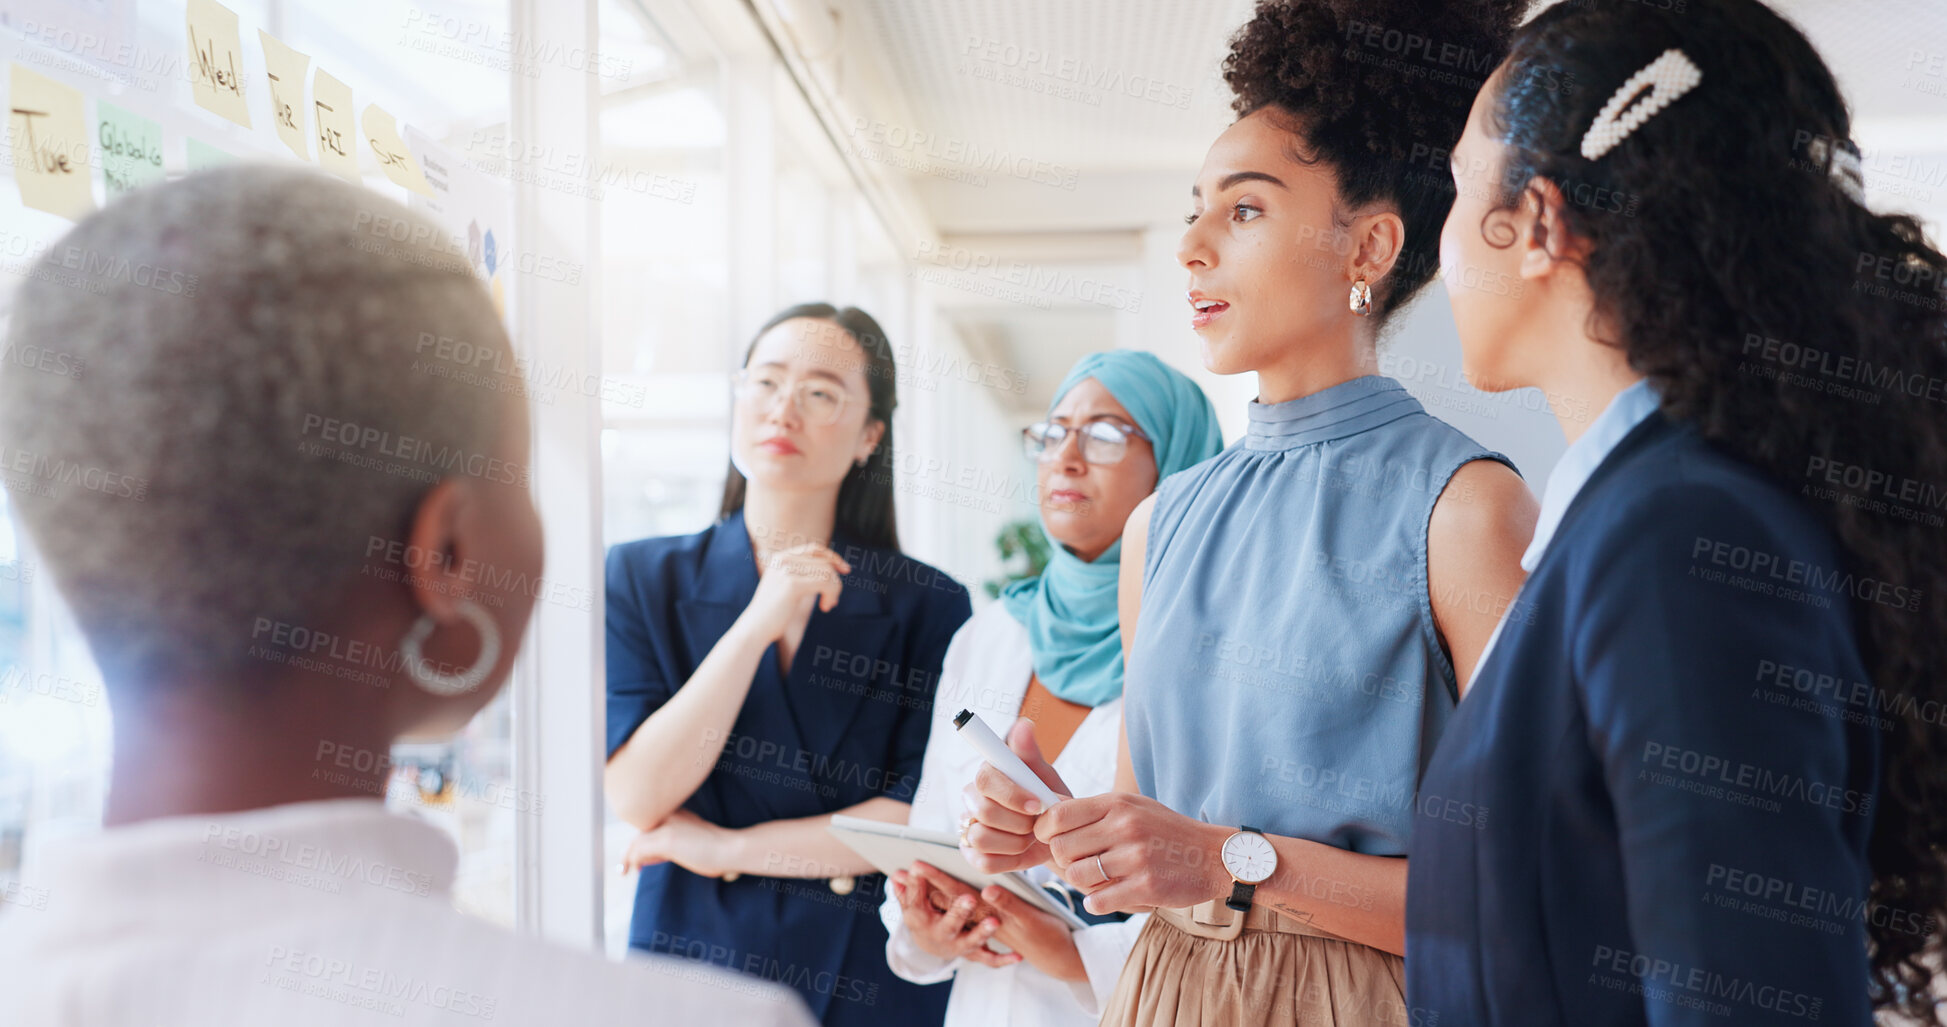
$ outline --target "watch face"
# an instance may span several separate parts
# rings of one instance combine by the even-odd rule
[[[1250,884],[1259,884],[1271,875],[1277,864],[1277,854],[1270,842],[1263,836],[1254,832],[1240,831],[1228,838],[1221,849],[1224,867],[1237,880]]]

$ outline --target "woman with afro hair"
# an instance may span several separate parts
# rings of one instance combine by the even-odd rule
[[[1245,436],[1216,457],[1165,481],[1125,526],[1120,619],[1126,659],[1124,736],[1115,792],[1042,805],[990,767],[981,771],[965,837],[977,863],[998,870],[1049,862],[1099,910],[1153,910],[1106,1007],[1103,1024],[1409,1024],[1403,965],[1408,838],[1416,809],[1434,803],[1459,820],[1482,815],[1417,792],[1418,779],[1522,573],[1517,562],[1537,517],[1534,501],[1510,463],[1429,414],[1397,381],[1373,374],[1375,346],[1389,320],[1435,275],[1438,232],[1455,195],[1445,164],[1481,81],[1501,60],[1523,2],[1263,0],[1224,63],[1239,117],[1213,144],[1195,181],[1179,260],[1189,273],[1188,311],[1210,371],[1259,376]],[[1009,741],[1057,791],[1064,791],[1018,721]]]

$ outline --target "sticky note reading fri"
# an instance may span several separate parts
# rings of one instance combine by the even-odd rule
[[[355,150],[356,138],[352,115],[352,96],[350,88],[321,69],[316,70],[313,85],[313,103],[316,126],[315,138],[318,145],[318,160],[325,169],[356,183],[361,182]]]
[[[309,66],[310,57],[289,47],[263,30],[258,30],[265,58],[273,121],[280,139],[300,159],[309,160],[309,153],[305,131],[304,78]]]
[[[11,66],[9,127],[12,135],[15,172],[24,205],[75,220],[95,209],[90,180],[89,141],[81,92],[17,65]]]
[[[213,0],[188,0],[186,16],[193,95],[198,105],[242,126],[249,127],[250,122],[245,100],[238,23],[235,13]]]
[[[112,199],[164,178],[161,126],[156,122],[123,109],[105,100],[97,100],[98,121],[96,139],[101,149],[108,198]]]
[[[409,152],[398,134],[394,117],[374,103],[364,109],[361,120],[366,137],[379,161],[380,167],[393,182],[411,191],[428,196],[434,195],[418,164]]]

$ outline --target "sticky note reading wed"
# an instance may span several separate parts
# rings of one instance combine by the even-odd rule
[[[310,57],[289,47],[263,30],[258,30],[265,58],[273,121],[280,139],[300,160],[308,160],[310,156],[305,133],[306,117],[304,99],[304,78],[309,66]]]
[[[193,95],[198,105],[242,126],[249,127],[250,122],[245,100],[238,23],[235,13],[213,0],[188,0],[186,17]]]
[[[365,108],[361,120],[367,139],[379,161],[381,168],[391,181],[411,191],[427,196],[434,195],[418,164],[412,157],[398,133],[394,117],[374,103]]]
[[[13,142],[13,159],[23,204],[76,221],[95,209],[90,180],[89,139],[85,120],[83,96],[79,91],[14,64],[11,68],[9,125]]]
[[[315,74],[313,86],[313,105],[316,124],[315,138],[318,145],[318,160],[324,168],[354,183],[361,181],[355,149],[356,137],[352,115],[352,95],[349,87],[319,68]]]
[[[123,109],[105,100],[97,100],[97,141],[101,149],[105,183],[110,200],[149,184],[163,181],[162,128],[154,121]]]

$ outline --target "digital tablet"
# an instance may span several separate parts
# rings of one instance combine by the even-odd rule
[[[1058,918],[1073,931],[1088,925],[1050,893],[1019,872],[987,874],[975,869],[960,853],[957,837],[948,833],[841,815],[832,815],[828,828],[833,834],[887,875],[908,868],[914,860],[925,861],[977,891],[994,883]]]

